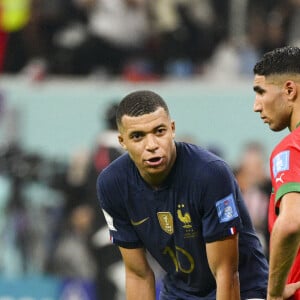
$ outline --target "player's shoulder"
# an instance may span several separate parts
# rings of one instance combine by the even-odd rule
[[[218,156],[204,148],[198,145],[182,142],[178,142],[176,143],[178,154],[179,156],[185,160],[185,164],[189,164],[193,165],[197,164],[197,166],[207,165],[214,162],[221,161],[219,162],[224,162],[224,160]]]
[[[227,163],[220,157],[200,146],[192,144],[186,143],[177,143],[177,146],[179,159],[178,159],[182,174],[190,174],[194,179],[199,180],[208,180],[217,176],[221,176],[228,175],[231,171],[231,170]]]
[[[276,146],[273,150],[272,153],[271,157],[272,157],[284,151],[288,151],[293,150],[291,151],[297,150],[295,151],[300,151],[300,126],[295,129],[295,130],[291,132],[282,139]]]
[[[300,149],[300,127],[299,125],[296,129],[291,132],[288,136],[288,138],[290,142],[290,144],[299,149]]]
[[[103,183],[107,184],[110,182],[118,180],[122,180],[122,178],[126,178],[129,169],[131,165],[131,161],[128,154],[126,153],[125,153],[119,157],[112,162],[105,168],[99,173],[97,181],[99,183]]]

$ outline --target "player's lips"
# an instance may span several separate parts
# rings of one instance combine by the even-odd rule
[[[163,157],[152,157],[152,158],[145,160],[145,163],[149,166],[156,166],[160,165],[163,161]]]
[[[267,118],[263,116],[261,116],[261,120],[262,119],[264,123],[267,123]]]

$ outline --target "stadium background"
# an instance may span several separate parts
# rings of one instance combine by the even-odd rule
[[[176,122],[178,139],[189,140],[202,146],[216,150],[234,167],[239,161],[243,146],[250,141],[255,141],[263,144],[268,153],[284,133],[270,133],[268,128],[252,110],[254,96],[251,80],[234,80],[219,82],[198,79],[190,80],[167,80],[155,83],[131,83],[115,80],[101,82],[88,80],[55,79],[37,84],[20,77],[2,77],[0,85],[2,101],[2,117],[0,130],[2,145],[17,140],[25,152],[42,156],[44,160],[68,163],[73,153],[78,150],[92,148],[95,138],[104,128],[104,122],[100,121],[107,106],[132,90],[143,89],[150,89],[161,94],[169,104],[172,117]],[[6,274],[0,282],[0,298],[19,299],[26,296],[32,299],[56,299],[61,296],[62,287],[71,289],[81,299],[96,299],[83,281],[73,282],[71,286],[56,277],[47,277],[44,273],[33,271],[14,278]],[[6,201],[5,192],[5,182],[2,177],[1,207],[3,215]],[[7,262],[13,268],[14,258],[12,253],[11,262]],[[64,299],[70,299],[70,295],[63,295]],[[5,229],[2,221],[2,234]],[[51,194],[43,198],[49,199]]]
[[[115,80],[105,81],[69,79],[53,79],[40,84],[14,77],[2,77],[0,84],[2,98],[6,101],[3,105],[12,115],[8,114],[7,118],[13,118],[15,123],[15,132],[8,131],[4,118],[0,131],[2,141],[11,140],[10,134],[18,136],[28,151],[37,152],[41,151],[51,158],[68,158],[76,149],[93,147],[95,136],[104,129],[104,124],[101,120],[101,114],[112,101],[117,101],[131,91],[141,89],[150,89],[157,92],[163,96],[169,104],[171,114],[176,123],[176,134],[179,139],[190,138],[200,145],[219,148],[227,161],[233,164],[238,161],[240,153],[244,144],[250,141],[257,141],[263,143],[269,153],[275,143],[287,132],[270,133],[268,127],[261,122],[259,116],[253,112],[254,93],[252,89],[252,82],[250,78],[242,80],[237,79],[218,81],[203,79],[177,80],[167,80],[155,83],[131,83]],[[12,120],[6,120],[10,125]]]
[[[143,45],[144,36],[136,39],[141,32],[131,35],[138,28],[143,28],[145,19],[136,18],[138,23],[127,26],[133,19],[130,9],[148,0],[96,0],[105,4],[109,16],[98,13],[108,24],[107,29],[115,29],[116,24],[115,12],[122,19],[124,14],[124,24],[118,23],[121,34],[117,35],[124,42],[132,43],[131,37],[145,52],[139,52],[137,57],[124,60],[124,65],[118,74],[109,71],[115,68],[114,62],[101,68],[85,70],[74,68],[78,65],[84,66],[87,55],[76,61],[72,55],[77,43],[88,37],[89,21],[96,9],[91,14],[77,4],[90,3],[94,0],[0,0],[0,254],[0,300],[38,299],[49,300],[124,300],[123,268],[109,270],[113,274],[120,294],[113,299],[95,295],[95,281],[80,277],[71,278],[46,271],[45,262],[53,249],[49,240],[58,223],[68,218],[62,212],[65,200],[65,176],[74,159],[74,153],[88,153],[93,150],[98,137],[106,129],[105,112],[109,105],[119,101],[125,94],[138,89],[150,89],[162,95],[168,103],[172,117],[176,123],[176,139],[194,142],[216,152],[226,160],[236,172],[243,161],[245,146],[253,142],[262,146],[266,154],[259,168],[267,172],[268,156],[273,147],[287,132],[275,133],[270,131],[253,111],[252,66],[263,52],[289,44],[300,45],[300,0],[253,0],[249,1],[231,0],[190,0],[150,0],[156,23],[147,43]],[[258,198],[253,217],[263,212],[262,198]],[[105,36],[109,43],[121,42],[107,31]],[[124,55],[118,48],[112,47],[117,54]],[[75,201],[77,189],[70,198]],[[94,55],[96,50],[92,48],[87,49]],[[130,3],[128,7],[122,5],[126,2]],[[105,253],[101,261],[107,260]]]

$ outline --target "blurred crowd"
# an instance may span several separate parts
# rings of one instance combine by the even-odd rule
[[[217,78],[225,73],[252,75],[252,67],[259,56],[264,52],[287,44],[300,45],[300,0],[253,0],[249,1],[229,0],[84,0],[0,0],[0,72],[4,74],[33,74],[41,79],[49,75],[96,76],[117,76],[131,80],[156,80],[168,75],[184,77],[207,74]],[[106,224],[97,202],[95,183],[97,174],[108,164],[123,152],[118,144],[114,117],[116,106],[114,102],[100,119],[105,122],[107,130],[98,134],[93,150],[76,152],[69,161],[49,160],[40,154],[28,153],[17,142],[0,147],[0,250],[2,254],[0,260],[0,275],[12,278],[28,274],[50,274],[69,278],[79,278],[95,282],[98,299],[124,299],[122,288],[121,258],[117,248],[110,243]],[[263,145],[254,141],[246,144],[233,168],[266,254],[268,256],[267,207],[271,187]]]
[[[253,0],[249,1],[227,0],[112,0],[0,0],[0,67],[3,73],[14,74],[22,72],[36,73],[43,78],[46,74],[61,75],[95,75],[100,76],[115,75],[134,80],[154,80],[167,75],[180,76],[190,76],[203,73],[214,68],[230,68],[241,73],[248,73],[255,59],[265,51],[288,44],[300,44],[300,0]],[[232,61],[234,56],[238,61]]]
[[[0,260],[0,277],[9,278],[19,278],[23,276],[38,275],[51,275],[66,279],[77,279],[91,283],[98,300],[112,299],[125,299],[118,287],[119,281],[116,276],[122,277],[122,271],[113,272],[119,270],[120,256],[118,249],[110,242],[105,220],[97,201],[96,190],[96,179],[99,172],[123,152],[118,142],[115,121],[115,113],[117,104],[112,103],[101,118],[101,122],[105,122],[106,130],[96,137],[94,147],[88,151],[82,150],[75,151],[68,161],[64,160],[49,160],[41,154],[29,153],[23,149],[16,141],[7,145],[0,145],[0,250],[2,254]]]

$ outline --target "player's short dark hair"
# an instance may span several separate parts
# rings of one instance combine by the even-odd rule
[[[275,49],[269,52],[265,53],[260,61],[256,63],[253,69],[254,74],[258,75],[267,76],[271,75],[294,74],[300,74],[300,47],[286,46],[284,47]]]
[[[140,90],[131,93],[124,97],[120,103],[117,110],[116,117],[116,121],[119,126],[121,124],[121,120],[124,115],[127,115],[131,117],[135,117],[140,116],[146,114],[152,113],[161,107],[165,110],[169,116],[169,112],[168,107],[166,103],[161,96],[154,92],[149,90]]]

